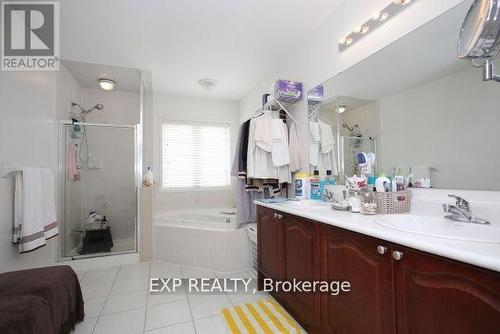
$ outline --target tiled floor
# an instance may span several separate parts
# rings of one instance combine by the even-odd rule
[[[266,298],[268,294],[262,293],[255,295],[225,295],[207,295],[189,294],[185,291],[174,294],[150,295],[148,291],[148,283],[150,277],[172,278],[176,277],[191,278],[200,278],[251,277],[250,273],[245,272],[226,274],[220,274],[207,270],[160,262],[153,262],[96,269],[78,272],[84,296],[86,317],[84,321],[78,325],[73,333],[82,334],[113,334],[117,333],[124,334],[222,334],[227,333],[220,311],[221,308]]]

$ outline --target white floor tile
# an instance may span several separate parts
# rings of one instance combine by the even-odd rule
[[[109,293],[111,289],[112,285],[111,281],[110,283],[99,284],[95,284],[83,285],[81,286],[84,299],[85,300],[97,298],[102,297],[106,297]]]
[[[90,272],[96,272],[113,271],[118,271],[120,268],[120,266],[105,266],[107,267],[102,267],[94,268],[90,269]]]
[[[149,294],[148,301],[148,305],[155,305],[169,303],[174,301],[185,300],[187,297],[186,291],[182,288],[177,288],[175,292],[168,292],[157,294]]]
[[[197,298],[190,299],[190,303],[193,317],[194,319],[198,319],[213,316],[219,314],[222,308],[232,306],[231,302],[226,295],[211,295],[207,296],[204,296]]]
[[[195,334],[194,324],[191,320],[190,322],[183,323],[171,326],[148,331],[145,332],[145,334]]]
[[[239,271],[237,272],[231,272],[227,273],[221,272],[215,272],[217,278],[251,278],[251,274],[246,271]]]
[[[150,277],[153,278],[181,278],[182,276],[181,269],[180,265],[163,262],[153,262],[151,265],[151,272]]]
[[[84,277],[89,271],[90,270],[75,270],[76,273],[80,281],[82,281]]]
[[[182,301],[174,302],[166,304],[157,305],[153,306],[148,306],[147,310],[146,319],[146,330],[154,329],[173,325],[178,323],[190,321],[192,320],[191,314],[187,300]]]
[[[132,292],[114,295],[110,295],[107,300],[103,310],[103,315],[121,312],[146,307],[147,293],[146,291],[138,291],[136,292]]]
[[[92,284],[112,283],[114,280],[116,276],[118,271],[112,270],[114,271],[91,271],[87,273],[81,281],[83,285]]]
[[[91,318],[99,316],[103,308],[105,301],[106,301],[106,297],[101,297],[97,298],[84,300],[84,304],[85,318]]]
[[[123,334],[136,334],[143,333],[144,321],[145,313],[145,309],[140,309],[136,310],[128,311],[99,317],[95,328],[93,334],[112,334],[116,333]]]
[[[87,318],[82,322],[77,324],[72,334],[92,334],[94,328],[98,318],[91,318],[87,319]]]
[[[215,278],[216,276],[214,272],[210,270],[192,267],[186,266],[182,266],[182,270],[183,278]]]
[[[111,290],[111,294],[117,294],[138,291],[146,291],[148,288],[149,279],[144,277],[137,277],[137,278],[118,280],[114,284]]]
[[[199,319],[194,321],[196,329],[196,334],[220,334],[229,333],[226,326],[222,316],[218,315],[209,318]]]
[[[140,277],[149,277],[150,268],[150,264],[151,263],[147,262],[145,263],[126,265],[122,266],[117,276],[117,280],[128,279],[130,279]]]

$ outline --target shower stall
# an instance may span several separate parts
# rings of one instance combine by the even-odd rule
[[[138,212],[137,193],[142,168],[141,153],[141,130],[139,125],[121,125],[63,121],[60,128],[61,147],[59,157],[60,201],[62,228],[60,258],[66,260],[137,252]]]

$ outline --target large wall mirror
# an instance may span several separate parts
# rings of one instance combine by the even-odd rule
[[[374,175],[385,174],[412,175],[414,180],[430,178],[432,187],[450,189],[500,190],[500,84],[492,81],[482,82],[482,69],[473,67],[468,60],[457,59],[457,41],[462,23],[472,2],[466,1],[326,82],[309,91],[308,98],[310,138],[312,129],[311,124],[317,122],[331,126],[337,149],[335,153],[337,182],[343,183],[345,176],[368,172],[361,168],[367,164],[359,160],[359,153],[365,153]],[[326,168],[310,163],[311,170]],[[311,148],[315,144],[311,138]]]

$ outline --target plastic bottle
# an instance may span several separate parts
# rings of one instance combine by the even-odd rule
[[[310,186],[310,199],[315,200],[321,200],[322,198],[322,194],[320,190],[320,184],[319,171],[315,169],[314,173],[314,177],[313,175],[309,180]]]
[[[336,183],[336,182],[332,175],[332,171],[331,170],[327,170],[326,173],[326,177],[320,179],[320,194],[322,198],[320,199],[323,199],[324,195],[328,185],[335,185]]]
[[[307,175],[304,173],[298,173],[295,177],[295,197],[298,199],[304,199],[308,198],[307,195],[308,191],[307,190]]]

